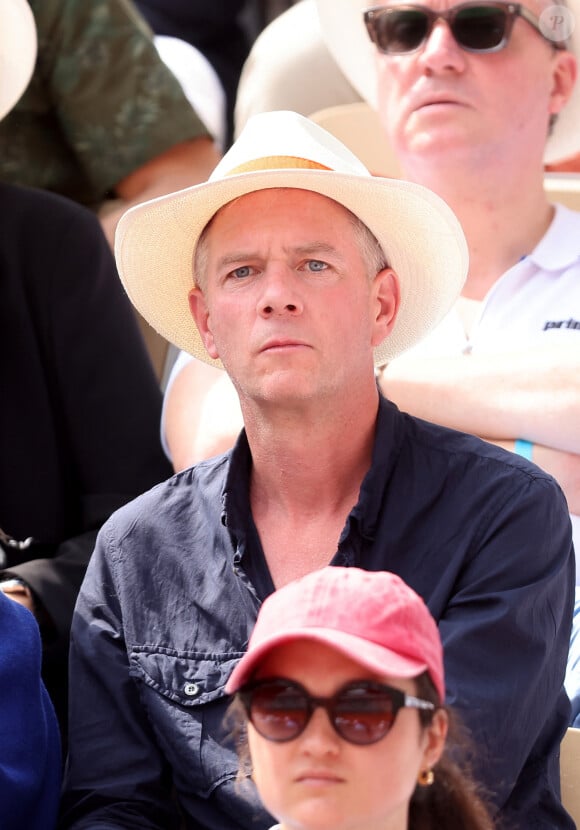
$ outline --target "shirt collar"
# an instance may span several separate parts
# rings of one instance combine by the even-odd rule
[[[560,204],[556,204],[554,217],[547,231],[528,258],[537,266],[546,271],[559,271],[577,263],[580,256],[579,234],[580,230],[580,214]]]
[[[351,514],[358,521],[361,534],[368,539],[374,538],[384,500],[384,494],[387,489],[400,452],[404,431],[403,417],[395,405],[380,394],[371,467],[364,478],[360,488],[359,499]]]
[[[250,508],[249,490],[250,486],[250,476],[252,461],[251,454],[245,431],[243,428],[234,446],[229,452],[229,460],[226,477],[222,494],[222,523],[238,538],[245,535]]]
[[[362,481],[358,501],[350,515],[358,521],[361,535],[373,539],[384,499],[384,492],[387,487],[400,450],[404,428],[401,414],[395,405],[380,395],[371,467]],[[223,509],[222,522],[238,538],[245,536],[250,509],[249,490],[252,459],[245,431],[243,430],[230,454],[228,470],[222,496]]]

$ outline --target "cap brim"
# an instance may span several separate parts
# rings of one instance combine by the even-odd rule
[[[330,647],[351,659],[362,667],[378,675],[405,678],[414,678],[428,669],[426,663],[409,658],[366,640],[338,630],[313,628],[306,631],[302,629],[290,629],[266,639],[244,655],[233,671],[225,687],[226,693],[233,694],[249,681],[270,651],[279,646],[300,640],[321,643]]]
[[[115,251],[121,280],[131,300],[141,314],[164,338],[203,361],[222,368],[221,362],[212,360],[207,353],[189,311],[188,294],[194,283],[192,255],[203,228],[221,207],[236,198],[255,191],[274,188],[295,188],[315,192],[333,199],[358,216],[377,238],[400,281],[401,303],[396,323],[389,337],[375,349],[375,363],[381,366],[418,341],[443,318],[455,302],[467,275],[468,255],[463,232],[454,214],[440,198],[424,187],[403,181],[316,170],[276,169],[241,174],[208,182],[134,207],[121,218],[116,232]]]

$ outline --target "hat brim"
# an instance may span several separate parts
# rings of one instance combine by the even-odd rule
[[[392,332],[375,350],[375,365],[383,365],[417,342],[441,320],[457,299],[467,274],[468,256],[464,235],[454,214],[440,198],[424,187],[403,181],[316,170],[277,169],[241,174],[212,181],[135,206],[121,218],[116,232],[115,253],[121,279],[130,299],[144,318],[165,338],[202,361],[223,369],[221,362],[209,357],[190,313],[188,295],[194,284],[192,257],[200,235],[208,222],[224,205],[243,195],[271,188],[294,188],[318,193],[334,200],[358,216],[379,241],[390,265],[399,277],[401,299],[399,312]]]
[[[373,5],[367,0],[316,0],[322,35],[327,46],[338,66],[355,89],[374,109],[378,109],[376,49],[370,40],[363,21],[363,11]],[[545,148],[544,160],[546,164],[565,160],[580,152],[580,77],[567,103],[559,114]],[[576,24],[569,40],[569,50],[580,63],[580,0],[568,0],[567,6]]]
[[[33,73],[37,51],[37,39],[35,22],[31,8],[26,0],[3,0],[0,15],[0,120],[10,111],[25,91]]]
[[[364,639],[345,632],[324,628],[312,628],[307,630],[301,629],[289,629],[281,633],[271,636],[246,653],[235,667],[226,684],[225,691],[229,694],[235,693],[251,679],[260,664],[273,649],[300,640],[320,643],[328,646],[354,661],[362,667],[379,675],[401,678],[412,678],[418,676],[428,669],[427,664],[414,658],[407,657]]]

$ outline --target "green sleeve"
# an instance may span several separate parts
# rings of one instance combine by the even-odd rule
[[[35,16],[39,41],[39,54],[33,80],[22,99],[0,127],[0,152],[5,160],[0,167],[5,180],[54,190],[86,204],[96,204],[113,191],[116,183],[151,159],[179,143],[192,138],[208,135],[208,131],[190,105],[179,83],[159,57],[148,25],[127,0],[29,0]]]

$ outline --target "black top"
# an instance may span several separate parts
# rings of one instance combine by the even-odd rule
[[[130,304],[118,277],[112,253],[94,214],[54,194],[0,184],[0,528],[16,540],[35,539],[24,551],[0,546],[4,566],[28,583],[55,626],[44,630],[45,660],[53,656],[62,674],[74,604],[96,537],[96,531],[113,510],[169,475],[171,471],[159,445],[161,394]]]

